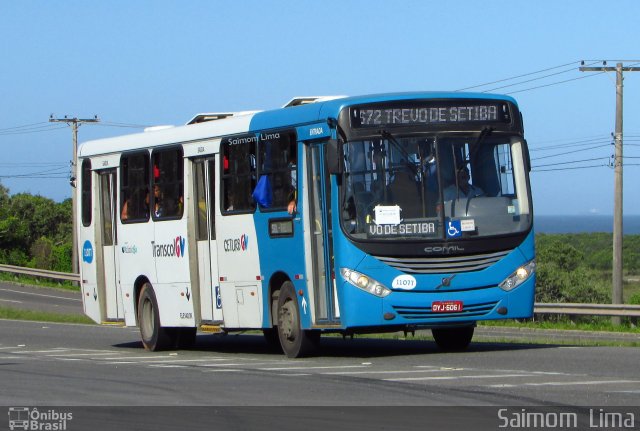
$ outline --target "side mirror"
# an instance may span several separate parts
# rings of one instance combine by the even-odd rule
[[[326,157],[327,167],[330,174],[340,175],[344,172],[343,153],[343,144],[341,140],[334,139],[330,139],[326,145]]]

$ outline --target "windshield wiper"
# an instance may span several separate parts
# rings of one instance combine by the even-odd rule
[[[469,160],[474,159],[476,154],[480,147],[480,145],[486,138],[492,134],[494,128],[489,126],[485,126],[481,131],[475,141],[470,145],[470,149]]]
[[[392,134],[386,130],[383,129],[378,131],[381,136],[386,139],[405,157],[406,165],[416,177],[419,175],[417,168],[409,162],[410,157],[408,152],[404,149]]]

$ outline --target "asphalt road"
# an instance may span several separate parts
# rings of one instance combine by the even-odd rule
[[[46,406],[73,411],[75,422],[65,429],[214,429],[297,429],[311,418],[315,426],[305,425],[305,431],[330,428],[339,429],[498,429],[496,412],[505,406],[518,406],[514,411],[543,408],[579,409],[581,421],[587,421],[586,410],[606,406],[633,409],[640,425],[640,348],[559,346],[552,344],[500,343],[489,339],[521,339],[532,334],[501,328],[477,328],[477,335],[467,353],[441,354],[431,341],[324,337],[317,357],[292,360],[270,349],[260,335],[199,335],[195,348],[174,352],[147,352],[142,348],[137,328],[0,320],[0,406]],[[80,315],[83,309],[77,293],[0,283],[0,305]],[[542,337],[554,336],[545,330]]]
[[[541,346],[476,342],[466,353],[446,354],[438,352],[434,342],[405,340],[323,338],[319,357],[292,360],[270,350],[260,335],[199,335],[196,346],[188,351],[151,353],[143,350],[136,329],[130,328],[1,320],[0,325],[0,405],[214,405],[218,406],[267,405],[329,406],[342,405],[440,406],[451,405],[545,405],[549,404],[631,406],[640,405],[640,349],[630,348]]]
[[[79,292],[49,288],[45,288],[21,284],[13,283],[0,282],[0,306],[20,309],[42,311],[64,314],[83,314],[82,301]]]

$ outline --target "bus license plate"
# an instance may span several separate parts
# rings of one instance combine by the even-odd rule
[[[436,313],[457,312],[461,312],[463,309],[463,301],[434,301],[432,304],[432,312]]]

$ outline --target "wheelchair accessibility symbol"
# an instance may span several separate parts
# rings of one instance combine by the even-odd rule
[[[449,238],[453,238],[460,237],[462,233],[461,222],[460,220],[451,220],[447,222],[447,237]]]

